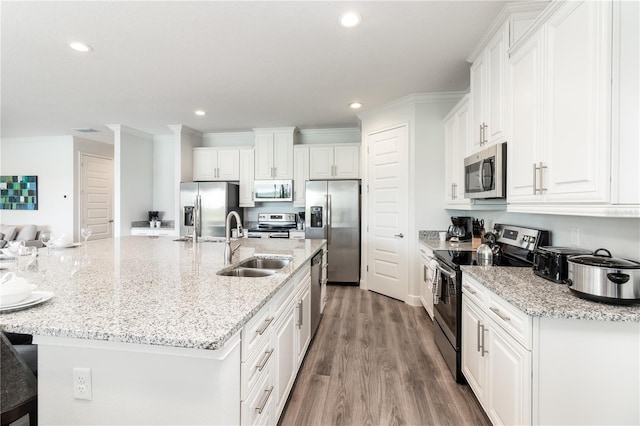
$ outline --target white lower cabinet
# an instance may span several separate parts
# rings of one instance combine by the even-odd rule
[[[419,246],[419,265],[420,287],[420,296],[421,302],[431,319],[433,319],[434,315],[433,287],[432,286],[433,276],[434,272],[431,265],[431,260],[433,257],[433,251],[420,243]]]
[[[468,382],[493,424],[498,425],[516,425],[531,424],[532,418],[532,354],[530,342],[530,332],[519,330],[519,325],[523,324],[530,329],[531,323],[526,321],[527,316],[502,300],[499,304],[495,295],[473,282],[467,277],[463,277],[462,327],[462,370]],[[516,328],[511,328],[512,319],[516,323]],[[523,342],[529,342],[527,347]]]

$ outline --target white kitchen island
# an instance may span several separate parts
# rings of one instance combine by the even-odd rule
[[[26,310],[0,315],[0,328],[5,331],[32,334],[39,347],[38,374],[39,422],[43,424],[234,424],[260,422],[275,423],[285,403],[273,400],[276,395],[286,399],[310,339],[293,334],[300,324],[285,329],[289,334],[271,332],[280,322],[288,324],[286,315],[302,319],[303,296],[308,304],[309,263],[312,256],[326,246],[324,240],[243,240],[233,259],[234,263],[256,255],[291,256],[291,263],[270,277],[244,278],[216,275],[223,267],[224,244],[212,242],[176,242],[170,237],[123,237],[89,242],[87,247],[53,250],[48,258],[44,249],[40,251],[37,266],[21,274],[42,291],[51,291],[56,295],[44,304]],[[90,386],[74,383],[74,373],[89,369]],[[294,354],[301,354],[296,363],[287,362]],[[278,366],[287,366],[291,371],[278,370]]]

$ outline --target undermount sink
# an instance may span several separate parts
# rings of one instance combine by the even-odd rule
[[[240,263],[237,267],[241,268],[264,269],[271,270],[278,270],[283,268],[290,263],[291,259],[287,258],[252,258]]]
[[[219,272],[218,275],[225,276],[248,277],[262,277],[269,276],[275,274],[275,270],[261,269],[249,268],[237,267],[230,270]]]

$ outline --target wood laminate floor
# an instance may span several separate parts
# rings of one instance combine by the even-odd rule
[[[434,343],[432,331],[434,325],[423,308],[410,306],[402,302],[352,286],[328,286],[328,301],[317,333],[308,352],[280,421],[281,426],[330,425],[491,425],[468,385],[457,385]]]

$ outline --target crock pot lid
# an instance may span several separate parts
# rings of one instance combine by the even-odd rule
[[[581,255],[569,257],[568,260],[575,263],[606,268],[627,269],[636,269],[640,268],[640,263],[634,261],[602,255],[596,255],[600,251],[604,251],[601,249],[597,249],[593,255]]]

